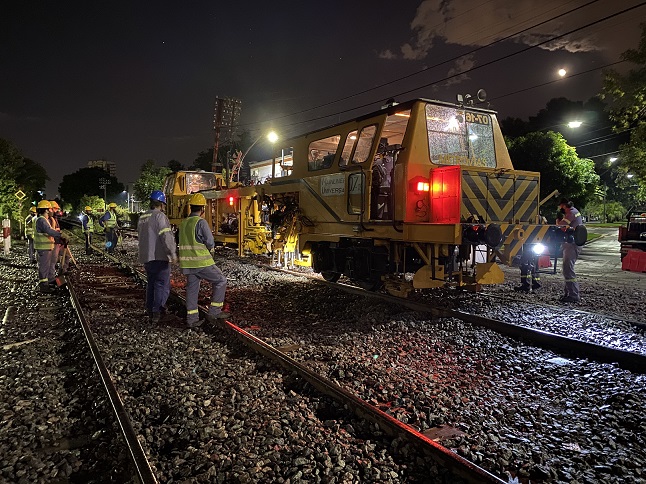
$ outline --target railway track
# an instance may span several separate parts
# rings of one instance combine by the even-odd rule
[[[450,471],[454,477],[450,481],[458,476],[468,482],[505,482],[494,475],[437,443],[431,439],[360,398],[353,393],[286,355],[284,351],[275,348],[230,322],[226,322],[220,327],[207,327],[205,332],[214,336],[220,334],[224,329],[253,351],[257,352],[285,369],[288,374],[296,374],[318,391],[334,399],[341,407],[349,409],[359,417],[372,423],[378,434],[385,433],[397,441],[406,442],[410,448],[407,452],[415,452],[422,456],[428,456],[441,467]],[[145,281],[145,274],[130,266],[114,256],[104,253],[105,257],[135,276],[136,280]],[[182,295],[173,293],[173,299],[183,305]],[[118,288],[119,284],[115,279],[114,283]],[[206,308],[200,307],[200,311],[204,312]]]
[[[274,346],[280,348],[282,353],[286,353],[293,354],[297,362],[318,373],[324,375],[342,388],[350,389],[351,393],[357,395],[361,396],[363,400],[368,401],[372,407],[378,409],[402,422],[408,422],[412,424],[412,428],[428,436],[437,437],[433,432],[439,430],[436,428],[428,428],[438,424],[437,418],[436,420],[429,419],[429,423],[425,426],[420,426],[420,420],[415,418],[425,412],[418,412],[418,410],[424,406],[424,398],[428,399],[428,396],[420,398],[409,392],[410,388],[401,395],[401,390],[397,391],[397,389],[391,390],[384,387],[393,386],[388,383],[390,377],[388,373],[374,373],[370,375],[367,380],[361,381],[357,377],[357,373],[352,371],[358,362],[351,361],[343,361],[340,356],[336,353],[336,346],[345,344],[342,337],[339,343],[334,343],[331,348],[327,343],[323,343],[323,349],[317,349],[319,345],[312,338],[317,337],[325,339],[327,334],[340,330],[339,323],[332,323],[332,325],[337,324],[336,329],[327,325],[324,329],[320,319],[317,318],[311,332],[306,330],[310,327],[304,328],[305,321],[299,313],[295,313],[293,308],[294,302],[281,296],[275,291],[270,290],[267,296],[268,300],[278,297],[281,301],[280,306],[281,310],[286,311],[284,314],[285,318],[274,320],[275,317],[266,312],[267,302],[261,302],[265,297],[256,300],[252,294],[265,293],[262,283],[262,279],[252,275],[252,279],[246,281],[242,278],[239,285],[234,281],[231,288],[228,292],[227,299],[232,301],[234,316],[242,314],[240,310],[245,306],[252,306],[256,308],[256,316],[261,313],[268,319],[260,321],[243,317],[240,325],[251,335],[261,339],[261,342],[268,342]],[[548,353],[541,353],[545,356],[538,357],[544,360],[537,368],[533,368],[529,361],[521,366],[538,374],[527,377],[520,377],[521,368],[517,366],[513,369],[508,369],[503,372],[508,374],[504,382],[498,382],[493,384],[504,386],[506,388],[513,388],[516,384],[519,378],[523,378],[529,381],[528,385],[551,386],[541,373],[545,372],[545,366],[550,367],[556,367],[562,364],[558,359]],[[379,343],[371,340],[370,345],[381,345],[382,349],[375,354],[375,358],[379,357],[380,359],[374,361],[381,361],[381,358],[392,359],[393,363],[388,363],[395,365],[395,362],[402,360],[402,365],[407,361],[418,369],[419,365],[414,356],[415,352],[409,348],[401,354],[409,353],[409,356],[403,356],[395,354],[389,354],[389,349],[396,348],[402,344],[394,337],[386,342]],[[578,385],[579,374],[583,377],[587,377],[589,373],[593,374],[608,371],[608,367],[605,369],[597,368],[591,363],[587,363],[587,360],[574,360],[571,362],[574,366],[574,379],[567,385]],[[413,305],[409,308],[417,313],[423,311],[435,316],[434,321],[430,325],[436,325],[439,323],[440,328],[448,328],[447,323],[441,323],[445,320],[452,321],[459,319],[455,313],[444,313],[437,308],[433,309],[418,307],[413,306],[418,303],[410,301],[408,302]],[[477,373],[487,366],[477,361],[486,361],[486,355],[480,354],[475,358],[469,357],[467,362],[461,363],[455,362],[459,365],[464,365],[464,372],[469,373],[474,372],[474,365]],[[323,290],[309,289],[301,297],[307,312],[318,312],[312,304],[316,301],[311,296]],[[366,295],[374,301],[378,295],[355,288],[348,287],[343,289],[354,294],[359,298],[364,299]],[[549,408],[552,404],[546,403],[536,405],[531,402],[526,402],[527,408],[532,408],[531,412],[537,411],[539,414],[543,412],[545,408]],[[570,346],[571,342],[565,340],[565,344],[568,348],[562,354],[568,355],[579,354],[583,354],[579,351],[587,352],[590,348],[583,346],[582,349],[572,352]],[[401,306],[403,302],[400,298],[391,298],[387,297],[381,301],[386,301],[386,306],[390,307]],[[603,408],[607,406],[605,401],[609,401],[615,398],[611,395],[606,397],[594,397],[600,400],[592,405],[595,407]],[[340,287],[336,284],[332,284],[321,282],[325,286],[329,286],[330,297],[335,297],[330,295],[339,291]],[[493,470],[500,475],[500,469],[495,465],[489,462],[483,467]],[[225,274],[233,274],[236,270],[228,270],[232,267],[237,266],[241,262],[235,262],[228,268],[224,268]],[[446,419],[445,423],[460,422],[460,416]],[[437,342],[430,341],[426,343],[421,344],[428,347],[437,348]],[[411,372],[410,379],[416,379],[420,377],[416,370]],[[292,290],[292,286],[299,286],[299,282],[290,282],[288,292]],[[388,332],[393,330],[403,323],[398,323],[398,325],[383,329]],[[471,426],[469,430],[477,435],[479,431],[475,426]],[[407,402],[406,405],[395,405],[395,402],[402,401],[402,397]],[[476,451],[472,456],[476,462],[481,458]],[[455,385],[460,386],[460,379],[453,376]],[[258,289],[249,289],[250,284],[259,284]],[[549,474],[544,472],[542,479],[550,479]],[[473,399],[473,395],[469,396],[468,392],[464,398],[469,400]],[[303,274],[295,274],[294,278],[302,279]],[[457,330],[457,333],[461,333],[466,327],[460,326],[461,329]],[[525,437],[506,437],[513,439],[519,438],[522,442]],[[522,344],[519,347],[522,352],[528,352],[522,348],[526,346]],[[548,339],[551,341],[549,345],[553,345],[553,338],[548,335]],[[376,302],[375,306],[380,307],[385,304]],[[344,323],[341,327],[345,333],[347,329]],[[571,443],[572,447],[576,449],[577,443]],[[508,343],[502,342],[503,347],[507,347]],[[468,450],[464,450],[465,455],[470,455]],[[425,358],[434,358],[430,355],[426,354]],[[260,344],[257,342],[250,342],[251,345]],[[359,345],[362,349],[365,345],[361,342]],[[452,452],[456,453],[457,449],[452,447]],[[590,474],[588,478],[593,479],[594,474]],[[268,271],[267,266],[260,271]],[[240,301],[244,301],[243,306],[239,306]],[[244,292],[244,296],[238,293],[242,290]],[[522,435],[528,430],[526,429],[519,434]],[[503,452],[509,453],[509,447],[505,447],[508,449]],[[462,404],[456,402],[456,408]],[[359,330],[358,334],[362,334],[363,330]],[[402,370],[406,374],[410,373],[406,370]],[[443,427],[451,429],[451,425]],[[359,311],[355,314],[360,314],[364,311]],[[451,334],[457,334],[454,329]],[[361,383],[352,382],[355,379]],[[555,480],[555,474],[550,477]],[[326,302],[321,300],[324,307]],[[611,369],[609,375],[614,374]],[[567,370],[558,370],[567,373]],[[435,359],[440,355],[436,353]],[[379,398],[374,398],[376,393]],[[241,287],[247,287],[244,291]],[[481,392],[478,398],[482,398]],[[324,293],[329,291],[325,288]],[[540,477],[536,478],[535,479],[540,481]],[[450,445],[451,439],[447,441]],[[283,291],[279,294],[286,294]],[[463,316],[468,319],[466,315],[459,315]],[[355,331],[355,328],[348,331]],[[352,299],[351,300],[358,301],[358,299]],[[542,410],[540,405],[544,405]],[[466,438],[466,443],[470,440]],[[490,441],[490,446],[494,443]],[[379,388],[385,388],[380,391]],[[525,424],[531,426],[531,423]],[[614,432],[620,432],[619,429]],[[261,308],[265,308],[264,312]],[[599,359],[603,360],[603,356]],[[567,378],[571,378],[568,374]],[[382,390],[385,394],[381,394]],[[236,301],[239,298],[243,298]]]

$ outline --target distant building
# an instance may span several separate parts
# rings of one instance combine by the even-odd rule
[[[264,183],[267,179],[271,179],[272,173],[272,159],[268,159],[266,160],[249,162],[249,166],[252,184]],[[287,176],[291,173],[291,168],[293,164],[293,157],[291,153],[286,155],[278,157],[274,159],[275,166],[274,171],[276,178]]]
[[[111,161],[101,160],[95,160],[93,161],[89,161],[87,165],[90,168],[100,168],[107,172],[111,176],[116,176],[116,163]]]

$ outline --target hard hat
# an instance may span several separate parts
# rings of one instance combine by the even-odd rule
[[[93,210],[91,206],[86,206],[85,209],[86,212],[91,212]]]
[[[160,190],[155,190],[151,193],[149,198],[154,201],[158,201],[164,203],[166,203],[166,198],[164,193]]]
[[[35,213],[37,211],[36,207],[32,206],[29,211],[32,213]]]
[[[58,204],[55,200],[51,200],[53,201],[50,201],[51,208],[56,210],[60,210],[60,206]]]
[[[191,205],[200,206],[205,206],[206,204],[206,200],[203,194],[199,193],[195,193],[197,194],[193,194],[189,200],[189,204]]]
[[[51,203],[48,201],[46,200],[42,200],[38,203],[37,208],[40,209],[51,209],[52,207]]]
[[[112,202],[109,204],[109,208],[116,208],[117,206],[118,205],[114,202]]]

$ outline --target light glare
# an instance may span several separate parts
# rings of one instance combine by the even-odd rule
[[[535,254],[538,255],[542,254],[545,250],[546,249],[545,245],[541,244],[542,243],[538,243],[533,245],[532,249]]]

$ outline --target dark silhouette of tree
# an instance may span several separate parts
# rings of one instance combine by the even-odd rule
[[[75,172],[64,176],[58,190],[63,201],[70,204],[74,207],[78,207],[81,199],[84,195],[95,195],[103,198],[104,190],[100,188],[101,184],[100,179],[106,179],[111,182],[106,187],[106,203],[112,201],[116,201],[117,195],[120,195],[124,190],[124,185],[118,181],[116,177],[110,176],[107,172],[100,168],[82,168]]]

